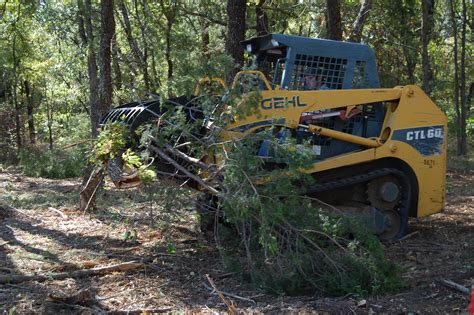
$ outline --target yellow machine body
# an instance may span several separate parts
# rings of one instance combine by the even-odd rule
[[[253,93],[260,93],[260,103],[256,112],[242,119],[234,119],[221,134],[221,140],[238,139],[263,128],[277,125],[292,129],[305,128],[310,132],[350,143],[361,145],[362,149],[328,158],[307,166],[304,171],[315,175],[319,172],[385,159],[389,161],[399,160],[407,165],[415,175],[417,190],[417,209],[410,209],[410,216],[422,217],[442,211],[445,197],[445,180],[447,149],[447,117],[419,87],[410,85],[388,89],[380,89],[295,91],[276,88],[271,90],[262,73],[261,78],[265,83],[265,90]],[[364,104],[374,104],[374,106],[385,106],[385,116],[380,135],[376,137],[366,138],[310,124],[306,125],[300,124],[300,119],[305,113],[335,110],[349,112]],[[246,95],[242,95],[241,106],[246,102]]]

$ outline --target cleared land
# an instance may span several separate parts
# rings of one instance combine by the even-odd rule
[[[98,202],[97,211],[85,213],[76,210],[80,180],[55,180],[27,177],[13,171],[0,172],[0,279],[13,275],[47,275],[44,281],[26,281],[15,284],[0,284],[0,311],[60,313],[95,313],[104,310],[119,314],[134,311],[138,314],[145,310],[157,312],[182,311],[207,313],[228,310],[221,298],[212,292],[206,274],[210,276],[218,289],[236,296],[227,296],[226,300],[232,300],[239,311],[268,312],[325,311],[343,313],[415,312],[450,313],[467,311],[468,297],[441,284],[439,280],[448,279],[467,287],[474,281],[474,171],[453,171],[448,172],[447,204],[444,212],[425,218],[410,221],[409,237],[405,240],[384,245],[388,256],[402,266],[407,289],[396,294],[364,298],[349,296],[334,298],[324,298],[315,296],[299,297],[277,297],[254,290],[246,283],[234,278],[224,270],[218,253],[211,242],[206,241],[200,234],[192,204],[184,200],[173,200],[176,209],[173,214],[161,211],[160,204],[150,204],[148,192],[135,190],[123,191],[108,189]],[[99,275],[88,275],[77,278],[53,279],[57,273],[110,266],[132,261],[142,262],[144,266],[133,270],[109,272]]]

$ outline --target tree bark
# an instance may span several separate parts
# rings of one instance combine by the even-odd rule
[[[153,52],[151,55],[151,71],[155,88],[159,88],[161,84],[156,68],[157,67],[156,64],[155,55]]]
[[[462,119],[459,101],[459,75],[458,52],[458,33],[457,24],[454,5],[453,0],[449,0],[450,14],[451,22],[452,26],[454,43],[453,47],[454,63],[454,85],[453,89],[454,99],[454,104],[456,116],[456,128],[457,150],[457,154],[461,156],[462,140],[462,133],[461,123]]]
[[[433,23],[432,22],[434,12],[435,4],[435,0],[422,0],[422,25],[421,29],[422,51],[422,65],[423,81],[422,86],[424,91],[429,95],[431,91],[430,82],[432,78],[432,74],[429,57],[428,50],[429,43],[431,39],[431,35]]]
[[[92,7],[91,0],[77,0],[78,8],[78,18],[79,34],[85,46],[87,45],[87,59],[89,82],[89,96],[90,108],[91,130],[92,137],[97,137],[98,132],[99,118],[97,114],[98,102],[98,73],[96,55],[92,22]]]
[[[167,79],[169,80],[173,77],[174,65],[171,54],[172,30],[176,16],[176,3],[171,2],[168,5],[165,1],[161,0],[160,3],[163,13],[166,19],[165,36],[165,58],[168,66],[167,73]],[[170,89],[168,92],[171,93]]]
[[[261,36],[265,35],[269,33],[268,28],[268,17],[264,10],[264,6],[266,2],[266,0],[259,0],[256,6],[256,26],[257,36]]]
[[[340,10],[341,6],[340,4],[340,0],[326,0],[326,5],[327,21],[326,25],[327,29],[326,39],[338,40],[341,41],[342,39],[342,33],[341,14]]]
[[[95,275],[100,275],[107,274],[115,272],[123,272],[132,270],[140,268],[144,266],[144,264],[139,262],[132,261],[109,266],[87,269],[77,270],[69,272],[65,272],[49,274],[45,275],[19,275],[15,274],[9,275],[0,275],[0,284],[12,284],[19,283],[27,281],[35,281],[40,282],[47,281],[52,279],[56,280],[60,280],[70,278],[81,278],[90,276]]]
[[[50,103],[47,100],[46,104],[47,110],[47,122],[48,130],[49,148],[51,150],[53,150],[53,139],[52,128],[54,116],[53,109]]]
[[[110,110],[112,99],[112,95],[113,89],[112,85],[111,64],[111,43],[115,33],[114,8],[114,0],[101,0],[101,37],[99,58],[100,70],[99,95],[99,100],[97,114],[99,119],[103,115]]]
[[[349,40],[353,42],[361,42],[363,29],[367,18],[371,9],[372,5],[372,0],[362,0],[361,2],[361,6],[357,17],[352,26],[352,31]]]
[[[118,43],[115,35],[112,41],[112,62],[114,74],[114,84],[116,89],[119,90],[122,88],[122,75],[120,66],[120,62],[119,55],[120,57]]]
[[[36,134],[35,129],[33,112],[34,108],[33,102],[31,94],[30,84],[28,80],[24,80],[24,89],[26,101],[27,111],[28,127],[30,144],[35,146],[36,142]]]
[[[225,45],[226,53],[233,58],[234,66],[226,81],[231,82],[236,74],[244,64],[244,52],[239,43],[245,39],[246,23],[246,0],[228,0],[226,9],[227,13],[227,36]]]
[[[204,60],[209,61],[211,56],[210,55],[209,47],[210,43],[210,39],[209,28],[210,26],[208,21],[200,17],[201,33],[202,53]]]
[[[46,109],[47,126],[48,130],[48,136],[49,150],[53,150],[53,143],[54,145],[52,126],[53,126],[54,114],[53,99],[54,101],[54,90],[51,90],[51,94],[49,98],[48,95],[48,85],[46,81],[44,83],[44,102]]]
[[[118,6],[122,14],[121,24],[125,32],[125,34],[135,60],[142,73],[144,78],[145,87],[148,91],[150,85],[149,81],[148,68],[147,62],[146,62],[144,53],[140,49],[136,40],[133,36],[132,31],[131,23],[130,23],[128,10],[124,0],[118,0]]]
[[[16,50],[16,20],[13,23],[13,29],[14,34],[13,35],[12,48],[13,70],[13,81],[12,94],[15,111],[15,130],[16,138],[17,150],[20,151],[22,147],[21,126],[21,121],[20,116],[21,114],[20,105],[18,101],[17,88],[18,90],[18,73],[17,69],[19,62],[17,59]]]
[[[467,156],[468,152],[467,137],[467,125],[468,105],[470,105],[466,103],[466,41],[466,32],[468,20],[467,15],[467,9],[466,0],[462,0],[462,16],[461,39],[461,51],[460,70],[461,70],[459,86],[460,93],[460,97],[461,121],[461,141],[459,150],[458,154],[461,155]]]
[[[144,72],[145,90],[150,93],[152,84],[150,78],[148,70],[148,63],[149,51],[147,31],[148,31],[147,20],[148,15],[145,13],[149,10],[147,7],[147,0],[142,0],[141,7],[142,5],[142,14],[140,15],[138,11],[138,4],[136,0],[135,3],[136,15],[137,15],[141,32],[142,41],[143,49],[143,62],[144,66],[143,70]],[[154,92],[154,88],[153,90],[152,92]]]
[[[415,71],[417,62],[416,59],[416,55],[413,54],[413,51],[411,51],[411,48],[406,46],[407,45],[403,45],[402,48],[403,54],[405,58],[405,68],[406,74],[411,85],[415,83]]]
[[[170,16],[167,15],[166,33],[165,36],[166,42],[166,46],[165,55],[168,67],[167,74],[168,81],[172,78],[173,74],[173,61],[171,55],[171,41],[172,29],[174,21],[174,15],[170,15]]]

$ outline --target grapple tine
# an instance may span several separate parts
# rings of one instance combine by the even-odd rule
[[[127,122],[131,119],[136,115],[141,113],[142,112],[144,108],[142,107],[138,107],[134,108],[128,111],[130,112],[126,115],[126,118]]]
[[[122,115],[124,111],[124,109],[119,109],[121,110],[117,110],[114,114],[113,113],[111,119],[110,117],[110,122],[115,122],[119,120]]]
[[[100,124],[102,125],[107,123],[107,122],[114,111],[109,111],[101,120]]]
[[[135,121],[136,118],[143,112],[144,108],[145,107],[137,107],[137,108],[132,110],[127,118],[127,122],[129,125],[133,125]]]

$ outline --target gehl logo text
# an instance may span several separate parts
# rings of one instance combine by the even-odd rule
[[[300,103],[300,99],[299,96],[293,96],[292,98],[286,97],[276,97],[263,99],[261,102],[261,108],[264,110],[279,109],[283,109],[291,107],[304,107],[308,105],[305,103]]]

